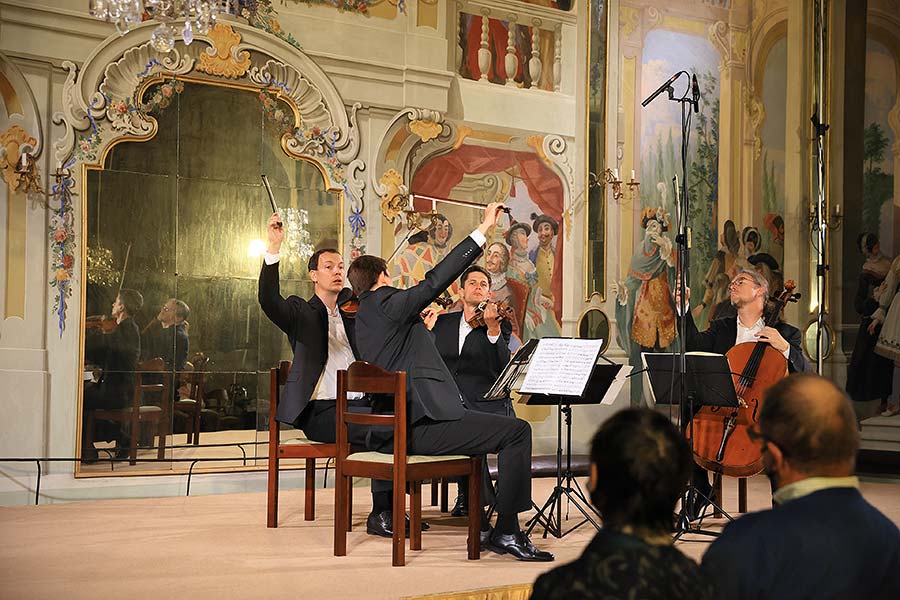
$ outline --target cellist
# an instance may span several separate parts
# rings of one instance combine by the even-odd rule
[[[737,344],[749,342],[766,342],[784,355],[790,373],[808,371],[809,367],[802,353],[802,336],[800,330],[780,320],[773,326],[766,326],[763,316],[769,295],[768,282],[759,272],[742,268],[729,284],[730,300],[738,315],[712,320],[705,331],[699,332],[689,310],[687,314],[685,328],[687,351],[700,351],[724,354]],[[709,497],[711,488],[706,471],[696,464],[692,483],[702,495]],[[694,502],[692,517],[699,515],[706,504],[702,502]],[[675,307],[680,307],[679,294],[680,285],[675,285]],[[690,300],[690,289],[686,287],[686,301]],[[689,419],[693,415],[684,415]]]

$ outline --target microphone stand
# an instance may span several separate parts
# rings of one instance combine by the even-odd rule
[[[688,154],[692,113],[699,112],[700,91],[694,76],[687,86],[682,97],[675,97],[673,83],[683,75],[688,76],[688,71],[679,71],[643,101],[642,106],[646,106],[665,90],[668,94],[669,100],[681,104],[681,151],[682,173],[680,195],[676,184],[676,235],[675,240],[677,247],[676,265],[678,293],[678,304],[676,308],[680,316],[678,321],[680,344],[677,358],[679,378],[678,393],[679,415],[683,432],[688,431],[693,444],[693,416],[694,412],[693,399],[687,392],[686,383],[687,376],[686,355],[686,325],[690,309],[686,296],[689,283],[691,232],[688,222],[690,205],[688,181]],[[704,500],[707,506],[712,505],[712,498],[701,492],[694,486],[692,478],[682,498],[681,508],[677,521],[675,535],[676,540],[686,533],[692,533],[715,536],[719,533],[693,527],[688,505]],[[691,417],[686,427],[684,421],[687,416]],[[696,520],[702,522],[702,514]]]

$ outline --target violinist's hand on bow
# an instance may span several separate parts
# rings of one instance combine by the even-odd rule
[[[485,308],[483,314],[484,321],[488,331],[488,335],[496,336],[500,334],[500,318],[496,302],[489,302]]]
[[[755,336],[761,341],[768,342],[774,349],[782,353],[790,347],[789,344],[779,332],[774,328],[766,326]]]
[[[267,234],[268,238],[267,251],[270,254],[279,254],[281,245],[284,238],[284,230],[282,220],[279,214],[276,212],[271,215],[267,222]]]
[[[432,307],[428,307],[421,312],[420,315],[428,330],[432,330],[438,316],[438,312]]]
[[[676,279],[673,292],[674,302],[676,310],[680,311],[681,303],[680,297],[681,295],[681,283],[680,276],[677,276]],[[689,304],[691,293],[691,291],[689,287],[685,287],[685,306],[689,308]]]
[[[502,203],[495,202],[487,205],[485,211],[482,223],[479,225],[478,229],[483,235],[487,236],[489,230],[494,227],[497,223],[502,210],[507,207]]]

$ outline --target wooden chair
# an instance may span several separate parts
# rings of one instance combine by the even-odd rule
[[[392,566],[405,566],[405,520],[406,490],[409,483],[410,507],[410,550],[421,550],[421,481],[458,476],[469,476],[469,506],[480,507],[482,466],[482,457],[408,455],[407,447],[406,372],[388,372],[375,365],[357,360],[347,370],[338,371],[338,388],[336,414],[337,426],[337,454],[335,472],[334,556],[343,556],[347,554],[346,534],[350,527],[350,492],[353,476],[393,481],[393,517]],[[373,452],[350,452],[347,426],[351,423],[360,425],[392,427],[394,444],[393,454]],[[360,414],[347,411],[347,392],[392,395],[394,404],[394,414]],[[473,510],[469,512],[467,548],[469,561],[480,559],[480,510]]]
[[[164,459],[166,438],[169,426],[169,406],[171,402],[171,373],[166,372],[166,366],[163,358],[158,357],[136,364],[135,382],[131,406],[123,409],[93,409],[88,415],[86,429],[86,439],[93,440],[94,423],[97,419],[127,424],[130,429],[129,465],[136,464],[138,442],[142,423],[153,422],[157,424],[159,441],[158,448],[158,459]],[[144,396],[149,393],[159,394],[159,404],[148,404]],[[145,376],[153,375],[154,382],[148,383],[143,380]],[[158,383],[161,375],[162,383]]]
[[[277,407],[280,397],[281,387],[286,382],[291,366],[291,361],[281,361],[279,367],[270,369],[269,446],[267,506],[267,527],[274,528],[278,526],[279,463],[280,459],[305,459],[305,520],[310,521],[315,520],[315,482],[316,460],[322,458],[328,459],[336,457],[336,445],[316,442],[304,439],[294,439],[281,441],[279,424],[276,420]]]
[[[737,478],[738,498],[738,513],[747,513],[747,478]],[[715,492],[715,500],[717,505],[724,507],[723,499],[722,480],[724,476],[715,475],[713,485]],[[714,509],[713,514],[714,518],[721,518],[722,514],[718,509]]]
[[[182,372],[188,391],[187,397],[179,398],[174,405],[175,410],[185,414],[187,418],[187,436],[186,443],[195,445],[199,445],[199,437],[201,426],[201,415],[203,407],[204,387],[204,380],[206,367],[209,360],[203,353],[196,353],[188,364],[193,368]]]

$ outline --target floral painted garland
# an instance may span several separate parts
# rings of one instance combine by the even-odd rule
[[[75,183],[68,168],[58,170],[56,183],[52,189],[52,195],[59,205],[50,221],[49,234],[51,241],[51,267],[52,277],[48,283],[56,290],[54,298],[54,312],[57,316],[60,338],[65,328],[67,300],[72,294],[71,283],[74,266],[74,256],[75,242],[74,231],[73,188]]]

